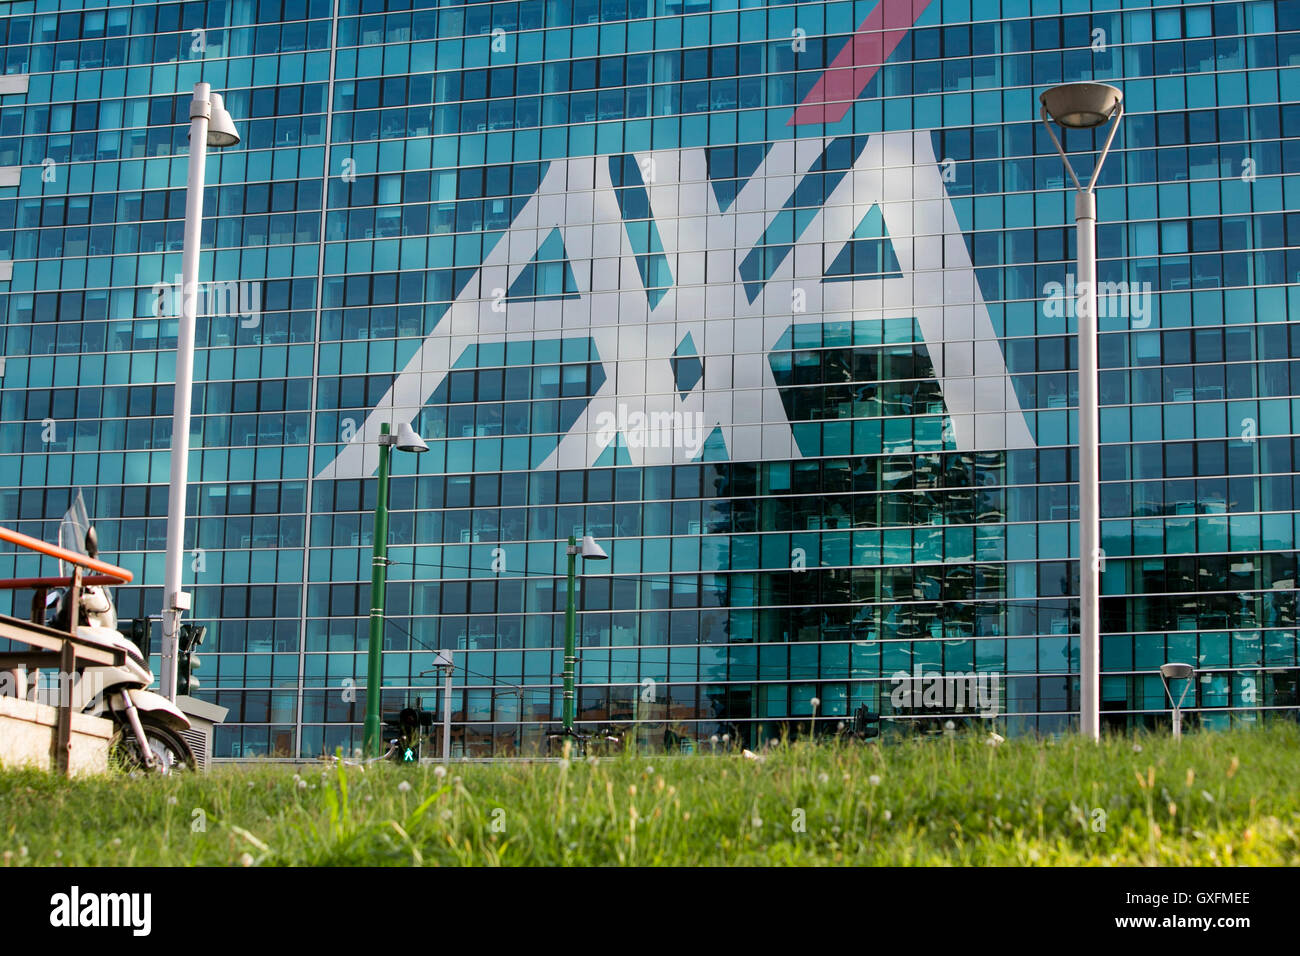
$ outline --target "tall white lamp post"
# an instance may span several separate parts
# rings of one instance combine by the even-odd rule
[[[191,606],[190,595],[182,590],[182,573],[188,461],[198,276],[207,147],[221,148],[239,144],[239,136],[219,94],[211,93],[209,83],[196,83],[190,109],[189,156],[182,263],[181,314],[179,320],[168,511],[162,629],[160,689],[165,697],[175,700],[177,685],[178,640],[181,616]]]
[[[1053,87],[1042,94],[1040,116],[1076,188],[1075,204],[1078,300],[1076,310],[1078,349],[1079,526],[1080,594],[1080,733],[1094,740],[1100,739],[1100,571],[1101,567],[1099,485],[1099,417],[1096,270],[1096,181],[1122,119],[1122,92],[1115,87],[1099,83],[1076,83]],[[1048,117],[1065,129],[1091,129],[1114,119],[1087,186],[1082,186]]]

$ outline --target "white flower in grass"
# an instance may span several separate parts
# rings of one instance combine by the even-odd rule
[[[407,781],[404,780],[399,783],[398,787],[398,791],[403,793],[408,792],[412,789],[411,784]]]
[[[300,779],[297,783],[297,789],[304,790],[308,788],[308,785],[306,781]]]
[[[873,774],[868,777],[868,784],[874,787],[880,785],[881,781],[881,777],[877,774]]]
[[[1142,752],[1143,748],[1140,744],[1135,742],[1132,747],[1133,753],[1138,753]]]
[[[168,797],[168,805],[173,806],[177,805],[179,801],[176,796],[173,795]]]
[[[883,814],[883,817],[886,822],[890,821],[892,818],[892,813],[890,810],[886,809]]]
[[[436,778],[440,778],[444,777],[447,771],[444,766],[439,765],[434,767],[433,772]]]
[[[239,864],[244,867],[249,867],[253,865],[254,860],[251,854],[247,852],[241,854],[239,860]]]

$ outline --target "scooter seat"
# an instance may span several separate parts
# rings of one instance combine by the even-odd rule
[[[77,630],[79,636],[105,643],[124,650],[131,657],[141,663],[145,663],[143,655],[136,644],[115,630],[97,625],[80,625]]]

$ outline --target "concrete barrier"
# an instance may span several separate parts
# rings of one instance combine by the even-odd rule
[[[8,696],[0,696],[0,768],[32,766],[47,770],[55,770],[54,745],[59,711],[53,706]],[[86,714],[73,713],[71,725],[71,749],[69,757],[69,770],[72,775],[107,773],[109,745],[115,726],[111,720]]]

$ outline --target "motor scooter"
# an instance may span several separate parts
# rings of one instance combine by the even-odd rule
[[[147,664],[149,647],[140,647],[118,631],[116,611],[107,587],[89,585],[82,588],[77,633],[120,648],[126,653],[123,665],[87,667],[71,689],[71,700],[74,710],[110,718],[117,727],[110,745],[110,761],[127,770],[145,770],[164,774],[197,767],[193,753],[181,733],[191,727],[189,719],[171,700],[149,689],[155,679]],[[71,630],[65,591],[59,595],[51,625],[64,631]],[[85,534],[85,554],[96,558],[99,546],[93,527]]]

